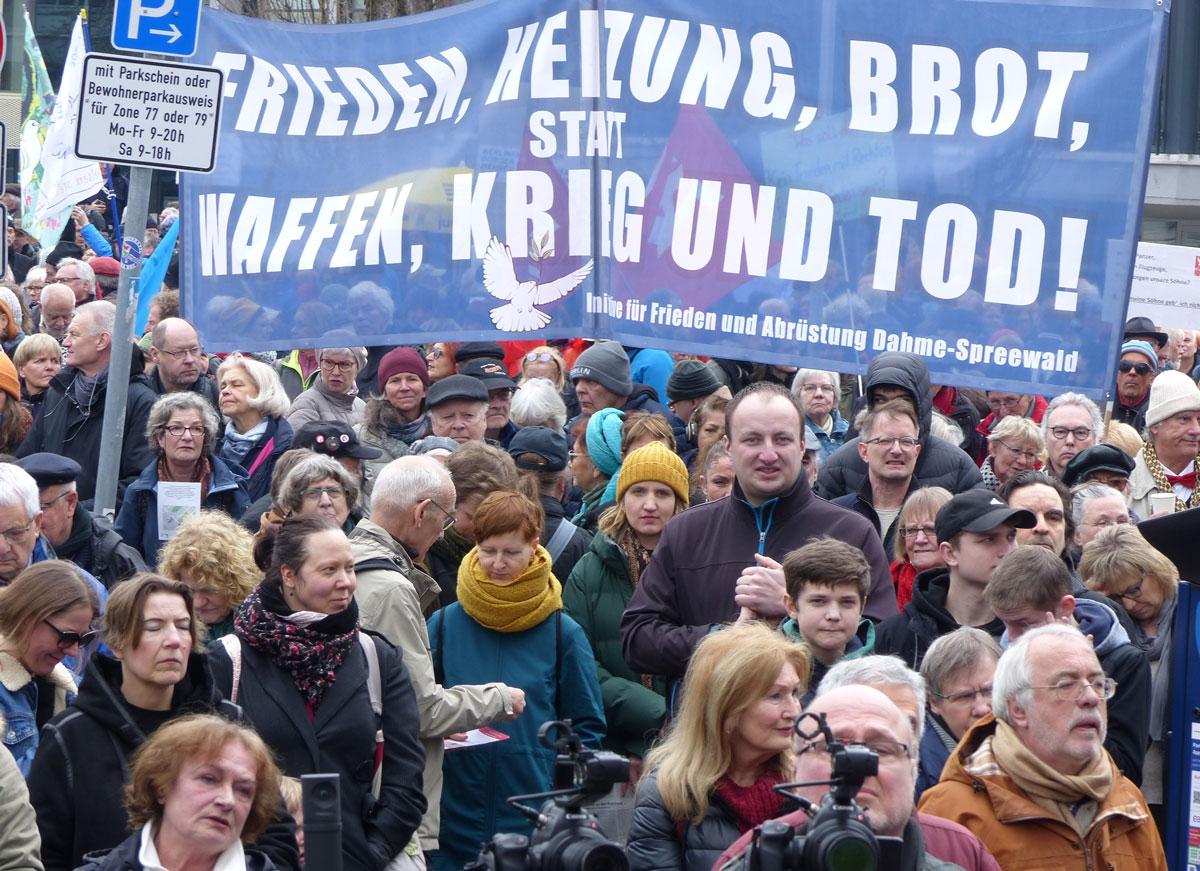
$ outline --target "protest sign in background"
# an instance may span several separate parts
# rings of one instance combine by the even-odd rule
[[[727,357],[859,371],[882,349],[914,351],[927,359],[935,381],[1053,392],[1075,387],[1098,397],[1109,382],[1127,299],[1167,7],[1145,0],[1090,4],[945,0],[913,5],[874,0],[780,4],[669,0],[605,2],[602,11],[568,2],[482,0],[423,16],[350,26],[295,26],[207,13],[197,59],[221,67],[227,76],[216,171],[184,177],[183,206],[190,217],[184,267],[185,305],[212,349],[378,344],[439,340],[588,336]],[[380,301],[348,289],[362,282],[376,285]]]
[[[1151,318],[1156,324],[1165,327],[1200,330],[1200,248],[1177,245],[1140,242],[1138,246],[1132,281],[1128,313],[1130,317],[1141,315]]]

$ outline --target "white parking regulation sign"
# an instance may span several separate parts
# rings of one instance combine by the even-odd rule
[[[181,171],[210,172],[214,168],[223,79],[221,71],[210,67],[100,54],[87,54],[84,65],[81,105],[75,143],[75,155],[84,159]]]

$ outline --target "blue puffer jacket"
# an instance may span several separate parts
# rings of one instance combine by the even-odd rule
[[[526,692],[526,709],[515,721],[493,724],[493,728],[508,735],[508,740],[445,754],[440,837],[441,849],[432,856],[435,871],[457,871],[477,856],[479,845],[497,833],[531,834],[531,825],[522,814],[506,805],[506,797],[551,789],[554,752],[538,743],[537,731],[545,721],[570,718],[577,733],[587,746],[600,749],[605,731],[603,702],[591,648],[580,626],[560,610],[531,629],[506,634],[479,625],[457,602],[436,613],[429,621],[429,635],[435,671],[444,687],[499,681]]]
[[[156,566],[158,553],[163,543],[159,538],[157,499],[158,479],[158,461],[156,458],[127,489],[114,528],[126,542],[140,551],[149,566]],[[243,477],[237,474],[222,460],[214,454],[209,454],[212,471],[209,490],[202,500],[200,508],[222,510],[235,520],[239,519],[250,504]]]

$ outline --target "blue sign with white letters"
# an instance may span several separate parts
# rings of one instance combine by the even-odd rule
[[[197,58],[225,72],[220,157],[212,174],[181,181],[183,211],[193,223],[183,258],[184,306],[214,350],[254,349],[364,345],[512,338],[609,337],[627,344],[767,363],[861,372],[880,351],[909,351],[926,360],[934,382],[1050,395],[1073,389],[1100,398],[1110,384],[1124,320],[1144,189],[1168,5],[1151,0],[861,0],[730,3],[724,0],[477,0],[422,15],[342,26],[293,26],[208,10]]]
[[[114,13],[111,43],[115,48],[131,51],[189,57],[196,52],[202,0],[117,0]]]

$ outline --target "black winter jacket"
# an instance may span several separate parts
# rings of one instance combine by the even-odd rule
[[[874,652],[878,654],[893,654],[901,657],[911,669],[919,670],[923,657],[934,640],[959,628],[959,624],[945,607],[949,584],[949,570],[945,568],[933,568],[920,573],[914,582],[912,598],[901,613],[884,621],[877,627]],[[1005,631],[1004,623],[996,617],[988,623],[978,627],[999,640]]]
[[[219,399],[219,391],[216,381],[205,370],[187,389],[205,398],[220,420]],[[156,366],[147,376],[149,386],[158,397],[165,395],[170,392],[162,382]]]
[[[707,811],[699,824],[677,824],[663,805],[657,786],[657,774],[652,773],[645,776],[639,785],[626,850],[630,871],[661,871],[666,868],[681,871],[709,871],[721,854],[742,835],[733,815],[715,793],[710,795]]]
[[[914,471],[914,489],[929,486],[941,486],[956,494],[982,485],[981,474],[971,457],[962,449],[931,436],[932,396],[928,371],[923,362],[913,355],[896,352],[886,352],[875,358],[869,365],[865,383],[868,398],[873,387],[880,385],[895,385],[903,388],[912,395],[917,405],[922,449]],[[867,477],[867,466],[858,453],[859,436],[844,443],[822,466],[818,484],[819,493],[829,500],[860,490]]]
[[[85,857],[84,864],[79,866],[78,871],[144,871],[144,866],[138,858],[141,842],[141,830],[139,829],[110,851],[99,851]],[[246,871],[277,871],[278,867],[266,855],[253,849],[244,849]]]
[[[87,407],[80,406],[73,396],[71,386],[80,373],[75,367],[62,369],[51,381],[40,413],[16,454],[20,458],[39,452],[57,453],[77,461],[83,468],[76,481],[79,499],[89,505],[94,498],[101,443],[107,382],[97,388]],[[132,358],[119,474],[117,506],[125,489],[154,458],[145,435],[149,413],[157,398],[141,371],[144,367],[144,357],[135,346]]]
[[[27,781],[42,840],[42,858],[47,871],[70,871],[80,865],[85,854],[118,846],[129,833],[123,790],[129,776],[129,758],[148,739],[120,691],[123,671],[119,662],[103,654],[93,654],[76,700],[46,725]],[[195,713],[212,713],[222,702],[212,683],[203,654],[192,653],[184,679],[176,686],[169,718]],[[289,820],[273,824],[259,840],[259,848],[273,857],[278,868],[299,868],[299,857],[294,835],[294,824]]]
[[[312,718],[291,676],[243,640],[238,701],[247,719],[276,754],[284,774],[295,777],[317,773],[339,773],[344,871],[381,871],[403,849],[417,829],[427,806],[423,790],[424,751],[418,736],[419,716],[409,676],[398,650],[380,636],[372,635],[378,651],[382,689],[382,726],[370,707],[366,656],[356,643],[337,669],[335,679]],[[232,664],[225,646],[218,640],[208,646],[213,678],[223,698],[229,698],[232,686]],[[381,726],[385,739],[381,798],[377,801],[371,796],[376,732]]]
[[[867,476],[857,491],[829,500],[833,504],[855,512],[869,520],[875,529],[877,534],[881,534],[879,516],[873,504],[873,493],[869,478]],[[888,529],[886,536],[881,535],[884,552],[889,560],[895,559],[895,541],[900,523],[898,514]],[[913,479],[905,498],[913,492],[917,483]]]
[[[593,536],[590,532],[575,526],[571,536],[557,558],[553,561],[552,570],[554,576],[564,583],[580,558],[589,551]],[[539,501],[543,509],[545,520],[540,540],[542,545],[546,546],[564,518],[564,507],[561,501],[550,496],[541,496]]]
[[[683,675],[694,647],[716,624],[732,622],[739,612],[733,594],[743,568],[753,565],[756,551],[781,562],[788,552],[819,536],[831,536],[861,549],[871,567],[872,583],[864,613],[876,621],[897,613],[896,599],[889,566],[878,537],[868,521],[813,494],[803,473],[788,492],[754,510],[746,500],[737,481],[730,496],[694,507],[675,517],[666,527],[653,556],[636,587],[620,625],[623,655],[633,671],[672,677]]]
[[[109,526],[99,521],[82,506],[77,506],[71,532],[66,542],[54,549],[57,557],[73,562],[94,576],[108,589],[140,572],[147,571],[147,565],[139,552],[128,544]]]

